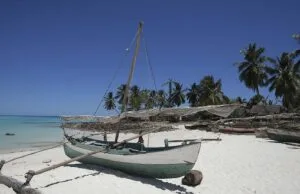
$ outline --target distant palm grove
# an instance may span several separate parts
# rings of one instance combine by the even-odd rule
[[[109,91],[104,98],[104,108],[107,110],[115,110],[124,111],[123,102],[127,102],[129,110],[136,110],[179,106],[187,102],[192,107],[233,103],[246,103],[250,106],[260,103],[265,104],[273,104],[274,102],[265,98],[260,93],[260,88],[267,87],[270,92],[274,92],[276,99],[276,103],[280,103],[290,111],[300,108],[300,49],[289,52],[284,52],[274,59],[265,55],[265,48],[257,46],[255,42],[239,52],[243,55],[244,60],[234,64],[237,67],[240,81],[248,88],[254,91],[254,96],[248,101],[242,97],[230,98],[223,93],[222,88],[222,83],[221,79],[216,79],[211,75],[204,76],[198,83],[192,83],[188,88],[184,88],[180,82],[172,79],[167,80],[162,86],[166,87],[166,90],[150,90],[134,85],[129,88],[128,98],[124,99],[126,87],[126,83],[119,86],[115,94]],[[300,43],[300,35],[296,34],[292,36]]]

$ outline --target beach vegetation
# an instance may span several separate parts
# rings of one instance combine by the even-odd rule
[[[267,79],[267,75],[265,71],[266,64],[267,60],[267,58],[264,54],[265,52],[265,48],[256,46],[256,43],[252,43],[254,44],[249,44],[247,48],[243,49],[240,53],[243,55],[244,59],[242,62],[236,63],[237,67],[238,65],[239,77],[240,81],[244,83],[247,88],[251,89],[259,95],[260,94],[259,89],[260,86],[264,87]]]
[[[284,106],[290,110],[295,107],[297,99],[295,98],[299,92],[300,82],[300,60],[296,61],[297,58],[300,54],[300,52],[295,52],[289,53],[285,52],[275,59],[270,59],[271,65],[266,68],[268,74],[270,78],[268,79],[267,83],[269,87],[269,91],[272,92],[274,91],[275,97],[282,98],[282,102],[283,106]]]

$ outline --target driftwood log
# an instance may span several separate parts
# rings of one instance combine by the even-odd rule
[[[242,118],[237,118],[221,119],[212,123],[212,126],[215,127],[217,126],[222,125],[240,128],[258,128],[263,127],[278,128],[287,130],[296,131],[300,130],[300,114],[296,113],[281,113],[283,114],[278,114],[262,116],[258,116]]]
[[[24,183],[23,183],[18,180],[11,177],[6,176],[1,173],[1,170],[6,161],[2,160],[0,162],[0,184],[2,184],[8,187],[8,188],[12,188],[16,193],[21,194],[40,194],[41,192],[36,189],[31,188],[29,185],[24,185]]]
[[[296,113],[283,113],[281,114],[277,114],[261,116],[246,117],[242,118],[235,118],[221,119],[215,122],[216,124],[221,123],[227,122],[242,121],[252,121],[250,120],[257,121],[267,121],[274,120],[291,121],[300,121],[300,114]]]
[[[6,185],[8,187],[13,189],[16,193],[21,194],[41,194],[41,192],[39,190],[31,188],[31,187],[27,185],[25,187],[24,183],[23,183],[18,180],[11,177],[10,177],[3,175],[0,171],[0,184]]]

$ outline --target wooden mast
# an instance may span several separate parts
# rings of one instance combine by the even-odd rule
[[[134,70],[136,63],[137,57],[139,52],[141,37],[143,26],[143,21],[140,21],[138,27],[138,29],[136,37],[136,44],[134,54],[132,60],[131,66],[128,79],[126,85],[124,93],[123,104],[121,113],[122,112],[126,112],[127,108],[128,100],[128,96],[130,84],[133,76]],[[119,141],[118,140],[119,134],[120,129],[118,127],[117,133],[116,131],[115,142]]]
[[[143,26],[143,22],[141,20],[139,23],[136,39],[136,44],[133,58],[132,59],[131,68],[129,74],[129,75],[126,86],[124,95],[123,104],[124,106],[122,111],[125,111],[125,113],[127,109],[128,97],[129,89],[131,81],[133,76],[134,70],[136,64],[136,60],[139,52],[140,43],[142,31]]]

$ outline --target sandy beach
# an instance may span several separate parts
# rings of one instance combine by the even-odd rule
[[[95,193],[109,193],[113,194],[124,193],[199,193],[203,194],[226,193],[251,193],[262,194],[271,193],[278,194],[285,193],[294,194],[299,193],[300,187],[300,147],[296,146],[278,143],[265,139],[259,139],[252,135],[233,135],[221,134],[222,141],[218,142],[203,142],[197,162],[194,169],[201,170],[204,177],[200,186],[194,187],[189,187],[181,185],[181,178],[171,179],[151,179],[138,177],[126,174],[121,172],[92,165],[86,165],[76,162],[67,165],[34,177],[31,182],[31,186],[38,189],[44,193],[64,193],[68,194],[87,193],[91,194]],[[24,181],[24,174],[29,170],[37,170],[68,159],[65,155],[62,146],[54,149],[43,152],[17,160],[4,166],[1,173]],[[189,131],[182,127],[174,131],[154,133],[149,136],[149,146],[162,146],[165,138],[171,139],[194,138],[199,137],[208,138],[217,138],[220,134],[195,130]],[[0,154],[0,159],[6,160],[31,152],[31,151],[19,152]],[[5,194],[14,193],[12,190],[0,184],[0,193]],[[120,134],[120,138],[124,139],[129,137],[133,134]],[[144,138],[146,147],[148,144],[148,137],[147,134]],[[109,138],[113,138],[110,134]]]

